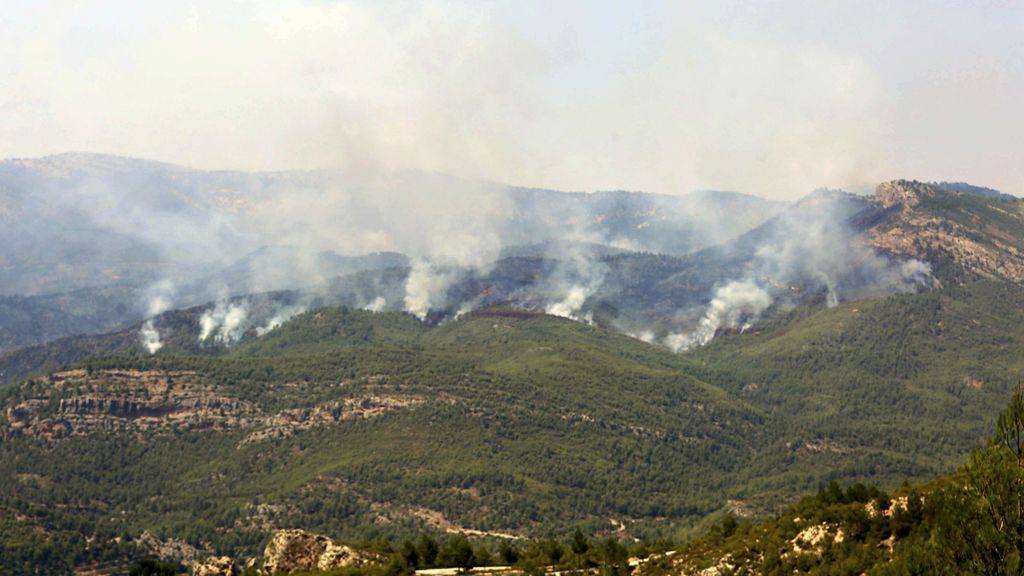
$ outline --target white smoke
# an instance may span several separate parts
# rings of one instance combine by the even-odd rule
[[[365,305],[362,309],[372,312],[383,312],[387,305],[387,302],[385,298],[381,296],[376,296],[372,301]]]
[[[552,315],[564,317],[573,317],[577,314],[593,291],[587,286],[577,285],[570,287],[564,299],[558,302],[552,303],[545,308],[545,312]]]
[[[512,210],[506,187],[437,177],[429,178],[421,175],[410,181],[400,177],[389,183],[386,194],[396,200],[379,211],[385,215],[390,236],[402,245],[403,251],[412,258],[410,271],[405,284],[404,309],[423,320],[431,310],[447,309],[452,303],[448,301],[448,290],[455,283],[469,274],[486,274],[492,269],[500,255]],[[417,194],[408,194],[411,188]]]
[[[585,213],[577,213],[570,216],[571,229],[560,231],[562,235],[549,245],[547,257],[559,260],[558,264],[549,276],[542,282],[541,291],[547,294],[548,302],[544,309],[545,313],[588,323],[592,323],[592,313],[581,314],[586,302],[600,290],[608,273],[608,266],[599,259],[595,253],[595,246],[606,243],[606,238],[592,229]]]
[[[839,304],[839,298],[835,284],[829,275],[821,271],[820,276],[823,283],[826,288],[826,304],[828,308],[833,308]]]
[[[655,342],[656,338],[655,333],[651,330],[642,330],[637,332],[627,332],[626,335],[638,340],[651,344]]]
[[[932,280],[930,264],[916,259],[911,259],[901,263],[900,268],[901,277],[906,281],[918,286],[926,286],[930,284]]]
[[[415,259],[412,264],[405,286],[406,293],[404,303],[406,310],[422,320],[425,319],[430,310],[442,308],[447,306],[447,289],[462,275],[458,270],[442,269],[423,259]]]
[[[596,281],[585,285],[574,285],[570,287],[562,300],[557,302],[552,303],[545,307],[545,313],[556,316],[564,317],[579,320],[583,320],[579,313],[589,297],[595,293],[600,286],[600,281]]]
[[[821,190],[803,199],[776,219],[767,237],[760,241],[751,266],[759,280],[758,289],[768,300],[761,310],[756,310],[762,297],[748,302],[753,322],[771,303],[772,295],[762,287],[818,285],[824,292],[826,306],[832,308],[847,300],[911,291],[930,283],[930,265],[916,260],[894,261],[869,246],[850,225],[850,218],[864,206],[851,195],[841,192]],[[704,344],[714,337],[713,320],[720,312],[713,308],[729,303],[727,298],[723,301],[712,301],[708,314],[692,341],[673,338],[675,346],[681,349]],[[731,294],[716,294],[716,299]]]
[[[206,342],[212,335],[215,342],[230,346],[240,340],[247,327],[246,322],[248,311],[246,303],[226,303],[222,301],[218,301],[214,308],[204,312],[200,319],[200,333],[198,339],[200,343]]]
[[[293,317],[305,311],[308,307],[297,305],[295,306],[287,306],[278,311],[274,316],[269,319],[265,325],[256,328],[257,336],[261,336],[275,329]]]
[[[142,344],[151,355],[156,353],[163,345],[159,332],[155,327],[152,319],[146,320],[141,329],[140,334],[142,340]]]
[[[773,302],[772,295],[752,281],[746,281],[733,281],[717,289],[714,296],[696,329],[688,333],[671,333],[665,339],[666,346],[677,352],[688,350],[696,346],[702,346],[708,343],[721,328],[747,330]]]
[[[169,281],[163,281],[151,286],[147,292],[147,319],[140,330],[140,337],[143,346],[150,354],[154,354],[163,347],[161,336],[154,323],[154,317],[170,309],[173,302],[173,296],[175,289],[174,284]]]

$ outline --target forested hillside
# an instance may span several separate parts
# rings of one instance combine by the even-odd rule
[[[765,522],[750,522],[727,515],[721,523],[674,553],[654,555],[639,571],[646,576],[681,573],[774,575],[793,574],[859,574],[882,575],[928,574],[1020,574],[1024,569],[1021,556],[1024,545],[1024,513],[1020,504],[1024,501],[1024,392],[1018,390],[996,423],[994,434],[953,473],[920,485],[905,484],[889,492],[858,483],[844,488],[834,481]]]
[[[959,194],[915,182],[885,183],[871,199],[828,190],[816,193],[730,242],[681,256],[613,250],[554,258],[549,247],[504,256],[485,269],[423,268],[422,263],[367,269],[331,279],[314,292],[291,290],[229,296],[195,307],[163,312],[129,328],[97,336],[76,336],[17,350],[0,358],[0,518],[8,551],[55,572],[93,562],[123,562],[145,551],[178,562],[215,551],[254,557],[276,528],[299,527],[349,541],[463,532],[490,538],[565,537],[575,530],[645,540],[689,537],[723,515],[769,516],[828,482],[871,484],[883,490],[948,474],[984,439],[1024,372],[1024,288],[1018,279],[1019,201]],[[401,313],[413,284],[441,279],[434,304]],[[378,255],[371,262],[392,264],[397,256]],[[616,204],[626,222],[637,214]],[[561,244],[570,253],[590,244]]]
[[[1024,291],[1014,284],[983,282],[948,289],[826,307],[778,310],[756,330],[720,337],[704,349],[681,355],[600,328],[511,308],[491,308],[433,328],[408,315],[325,307],[301,315],[263,336],[211,354],[113,357],[88,361],[83,368],[36,378],[7,392],[2,443],[3,506],[13,515],[52,531],[55,556],[74,563],[112,553],[73,534],[78,523],[101,526],[104,532],[137,539],[143,531],[229,552],[254,554],[272,527],[297,526],[350,540],[459,528],[521,535],[566,534],[578,526],[595,533],[614,522],[633,537],[673,536],[717,510],[764,513],[828,480],[861,481],[887,487],[948,472],[980,442],[1020,377]]]

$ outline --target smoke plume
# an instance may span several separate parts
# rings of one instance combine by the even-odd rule
[[[738,329],[744,331],[755,323],[759,317],[773,302],[772,295],[752,281],[733,281],[717,289],[704,315],[695,329],[689,333],[670,333],[665,340],[665,345],[677,352],[688,350],[696,346],[702,346],[708,343],[720,329]]]
[[[263,325],[256,328],[256,332],[257,336],[261,336],[275,329],[292,318],[306,311],[307,306],[303,305],[293,305],[283,307],[278,311]]]
[[[203,343],[212,337],[215,342],[226,346],[230,346],[239,341],[248,327],[247,322],[248,308],[246,302],[230,302],[218,301],[214,308],[204,312],[199,321],[200,325],[199,342]]]
[[[826,307],[834,307],[844,301],[916,290],[931,284],[930,265],[914,259],[895,260],[867,245],[852,224],[854,217],[871,208],[866,200],[846,193],[823,190],[814,193],[794,205],[759,230],[738,240],[739,245],[752,252],[742,279],[734,279],[717,288],[695,328],[670,333],[663,342],[673,350],[682,351],[708,344],[720,329],[745,330],[757,322],[765,311],[776,302],[794,303],[794,294],[820,291]]]
[[[173,302],[174,286],[170,281],[163,281],[149,287],[146,308],[147,318],[141,327],[140,336],[142,345],[150,354],[154,354],[163,347],[161,336],[155,325],[155,317],[171,308]]]
[[[375,312],[382,312],[387,305],[386,299],[380,296],[377,296],[370,302],[363,307],[363,309],[368,311]]]

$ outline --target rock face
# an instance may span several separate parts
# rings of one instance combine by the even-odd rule
[[[163,541],[148,531],[144,531],[138,538],[137,544],[151,556],[167,560],[172,560],[187,565],[194,563],[199,556],[212,553],[211,549],[202,551],[181,540],[170,538]]]
[[[194,564],[192,572],[193,576],[233,576],[234,572],[234,562],[230,557],[224,556],[222,557],[212,557]]]
[[[175,371],[111,369],[90,371],[79,369],[55,372],[44,379],[32,380],[21,386],[25,397],[18,403],[0,407],[0,438],[22,435],[50,439],[101,432],[128,430],[137,431],[166,429],[209,430],[248,429],[252,432],[241,441],[240,445],[288,436],[302,429],[331,426],[352,420],[378,417],[390,411],[413,408],[423,403],[423,398],[375,394],[335,399],[310,408],[286,409],[276,413],[266,413],[255,403],[232,396],[237,393],[195,372]]]
[[[898,180],[879,184],[876,188],[874,197],[876,202],[884,208],[891,208],[897,206],[905,208],[912,208],[920,203],[922,196],[934,196],[934,189],[929,185],[922,183],[904,180]]]
[[[336,543],[328,537],[294,529],[276,531],[265,550],[263,568],[266,573],[272,574],[276,572],[289,573],[300,570],[328,570],[341,567],[360,566],[379,560],[374,556]]]
[[[981,279],[1006,279],[1017,282],[1024,280],[1024,202],[1017,200],[1003,200],[947,191],[925,183],[901,180],[879,184],[871,201],[884,211],[881,222],[867,231],[866,238],[869,244],[887,253],[932,262],[953,262],[968,273]]]

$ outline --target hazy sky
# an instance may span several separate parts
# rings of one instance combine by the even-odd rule
[[[0,157],[35,156],[71,150],[97,151],[158,159],[203,168],[268,169],[334,167],[363,171],[420,169],[516,184],[572,189],[638,189],[667,192],[728,188],[789,199],[821,186],[863,188],[885,179],[964,180],[1024,195],[1024,2],[978,0],[615,2],[578,1],[414,2],[299,0],[170,2],[4,0],[0,15]]]

